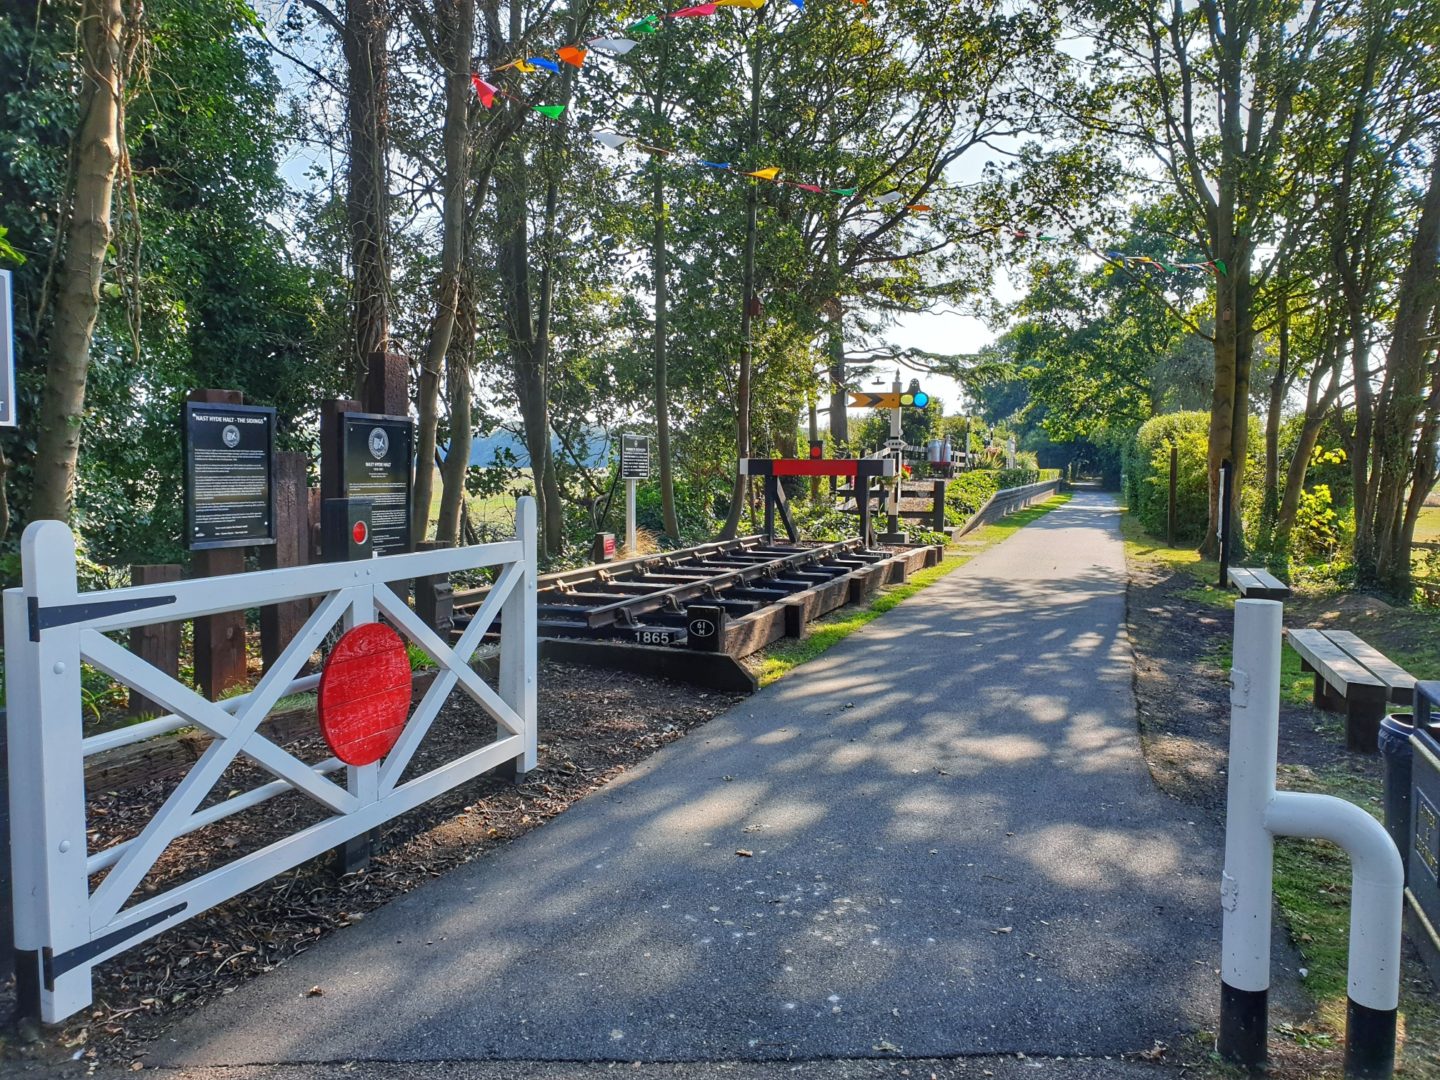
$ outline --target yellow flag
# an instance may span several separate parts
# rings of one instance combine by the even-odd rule
[[[528,74],[537,72],[539,68],[529,62],[522,60],[518,60],[512,63],[516,70]]]
[[[770,180],[774,180],[779,174],[781,170],[777,167],[770,167],[746,173],[745,175],[759,179]]]
[[[758,10],[764,6],[766,0],[715,0],[716,7],[727,6],[738,7],[753,10]]]

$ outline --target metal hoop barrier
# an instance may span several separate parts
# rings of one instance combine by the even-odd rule
[[[1224,1058],[1251,1069],[1262,1068],[1266,1059],[1271,946],[1273,838],[1279,836],[1326,839],[1341,847],[1352,859],[1352,878],[1345,1075],[1350,1078],[1389,1078],[1393,1074],[1399,985],[1403,874],[1399,854],[1383,825],[1362,808],[1334,796],[1276,791],[1283,605],[1275,601],[1242,599],[1235,604],[1225,861],[1221,887],[1222,921],[1221,1019],[1217,1047]]]

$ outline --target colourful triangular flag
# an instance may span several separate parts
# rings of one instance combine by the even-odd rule
[[[623,56],[636,47],[637,42],[623,38],[597,38],[588,42],[592,47],[616,55]]]
[[[767,180],[774,180],[779,174],[781,170],[777,167],[769,167],[745,173],[746,176]]]
[[[850,188],[830,189],[830,193],[843,196],[854,196],[859,189],[855,187],[848,187]]]
[[[916,204],[908,204],[906,207],[907,210],[915,212],[927,212],[933,209],[930,205],[918,203]]]
[[[714,15],[717,4],[712,2],[704,3],[680,9],[667,15],[671,18],[678,18]]]
[[[767,0],[715,0],[715,5],[718,7],[726,6],[743,8],[753,10],[758,10],[764,6]]]
[[[533,73],[539,70],[534,64],[524,60],[516,60],[505,67],[513,67],[522,73],[528,74]],[[503,68],[495,70],[505,70]]]
[[[792,185],[797,188],[811,192],[818,193],[822,192],[824,190],[820,186],[808,183],[796,183]]]
[[[477,74],[472,73],[471,78],[472,84],[483,107],[488,110],[493,106],[495,96],[497,88],[488,83]]]
[[[552,119],[559,119],[565,111],[565,105],[539,105],[533,106],[533,110]]]
[[[728,163],[723,163],[699,160],[698,164],[709,168],[721,170],[729,170],[732,166]]]
[[[658,31],[658,16],[652,14],[636,22],[631,24],[625,28],[627,33],[642,34],[652,34]]]
[[[1046,234],[1040,234],[1037,238],[1038,240],[1046,242],[1055,242],[1060,238]]]
[[[804,0],[791,0],[792,3],[799,9],[803,11],[805,5]]]
[[[602,131],[595,131],[591,133],[595,140],[612,149],[620,149],[632,141],[633,137]]]
[[[1216,259],[1212,261],[1212,265],[1218,270],[1220,274],[1228,276],[1227,266],[1223,260]]]
[[[555,73],[559,73],[560,69],[556,62],[543,58],[533,57],[528,61],[532,64],[546,69]]]
[[[878,197],[877,202],[882,205],[888,205],[899,201],[904,197],[898,192],[893,191]]]
[[[572,46],[566,46],[557,50],[557,55],[560,60],[577,68],[581,68],[587,54],[587,50]]]

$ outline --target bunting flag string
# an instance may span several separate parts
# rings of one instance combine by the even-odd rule
[[[589,132],[595,140],[608,148],[619,150],[629,146],[646,153],[667,156],[681,162],[746,178],[786,185],[812,193],[851,198],[857,194],[858,187],[831,188],[812,183],[782,178],[780,167],[767,167],[756,170],[739,169],[731,163],[712,161],[686,155],[682,152],[645,143],[634,137],[601,130]],[[1078,245],[1108,262],[1126,265],[1146,265],[1173,273],[1182,270],[1205,270],[1223,275],[1228,271],[1222,260],[1164,261],[1147,256],[1131,256],[1115,250],[1100,251],[1076,240]],[[959,224],[980,232],[1005,233],[1018,240],[1032,240],[1044,243],[1065,243],[1064,237],[1043,233],[1035,233],[1002,225],[960,219]],[[904,195],[896,190],[875,197],[873,201],[876,206],[896,206],[914,215],[931,211],[935,208],[925,203],[903,203]]]

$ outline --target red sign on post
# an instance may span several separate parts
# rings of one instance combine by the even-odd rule
[[[395,744],[406,723],[411,701],[411,670],[404,642],[392,628],[379,623],[366,623],[349,630],[339,640],[324,664],[319,687],[317,711],[322,736],[337,758],[349,765],[366,765],[381,760]]]

